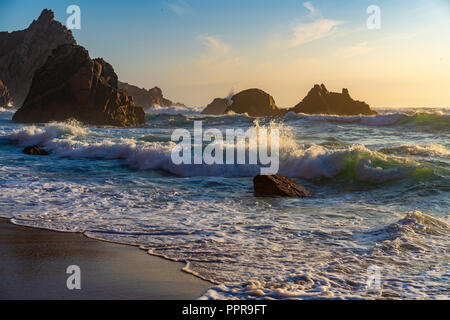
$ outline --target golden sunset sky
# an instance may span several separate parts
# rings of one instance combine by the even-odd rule
[[[298,103],[315,83],[325,83],[329,90],[339,91],[346,86],[354,98],[364,100],[376,108],[393,107],[450,107],[450,0],[405,0],[297,1],[291,0],[205,1],[201,0],[157,1],[82,1],[78,2],[82,13],[82,29],[73,31],[77,41],[88,49],[92,57],[103,57],[113,65],[121,80],[146,88],[160,86],[168,98],[191,105],[207,105],[214,97],[225,97],[232,89],[237,91],[253,87],[258,87],[272,94],[280,107],[290,107]],[[67,18],[66,9],[70,1],[43,1],[20,0],[0,2],[0,30],[10,31],[25,28],[45,7],[53,9],[58,20],[64,23]],[[381,30],[367,29],[367,8],[374,4],[380,7]]]

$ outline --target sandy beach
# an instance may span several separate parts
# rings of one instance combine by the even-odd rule
[[[0,219],[0,299],[81,299],[85,300],[98,299],[104,300],[117,299],[121,300],[136,299],[164,300],[169,299],[189,300],[198,298],[212,285],[182,271],[183,264],[169,261],[149,255],[135,247],[107,243],[90,239],[80,234],[60,233],[12,225],[7,219]],[[70,275],[65,273],[69,265],[78,265],[81,269],[81,290],[68,290],[66,284],[67,279]]]

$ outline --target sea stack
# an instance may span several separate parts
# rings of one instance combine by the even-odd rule
[[[64,121],[70,119],[75,119],[85,124],[116,126],[124,127],[137,126],[145,124],[145,114],[142,108],[134,106],[133,98],[124,90],[118,89],[118,78],[112,66],[103,59],[91,59],[87,50],[79,45],[69,44],[57,47],[45,64],[35,72],[30,91],[23,105],[13,117],[13,121],[21,123],[44,123],[54,121]]]
[[[125,89],[134,99],[136,106],[143,107],[141,108],[148,109],[153,107],[156,105],[163,107],[180,106],[186,106],[181,103],[174,103],[170,100],[165,98],[162,91],[158,86],[148,90],[144,88],[140,88],[136,86],[123,82],[118,81],[118,85],[120,89]]]
[[[20,107],[23,103],[29,91],[35,71],[43,65],[56,47],[65,44],[76,44],[71,31],[69,30],[59,22],[54,20],[54,13],[50,10],[44,9],[37,20],[33,21],[27,29],[13,32],[0,32],[0,78],[8,89],[14,105]]]
[[[252,117],[270,117],[276,115],[279,111],[277,106],[273,97],[262,90],[258,89],[248,89],[237,94],[232,97],[232,104],[226,109],[225,113],[233,112],[239,114],[247,114]]]
[[[342,93],[329,92],[323,83],[321,86],[316,84],[309,92],[305,98],[291,110],[297,113],[314,114],[341,115],[376,115],[377,113],[371,109],[367,103],[359,101],[353,100],[350,95],[348,89],[343,88]]]

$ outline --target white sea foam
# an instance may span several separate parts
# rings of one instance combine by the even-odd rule
[[[197,115],[201,113],[202,109],[202,107],[191,107],[179,105],[176,105],[168,107],[164,107],[157,105],[155,105],[151,108],[144,109],[147,114],[168,114],[173,115],[177,114],[190,115]]]
[[[257,175],[260,170],[259,165],[174,165],[171,160],[171,151],[176,144],[172,142],[150,142],[140,141],[133,138],[120,138],[113,141],[109,139],[103,139],[98,141],[85,139],[75,139],[89,134],[89,130],[74,124],[51,124],[41,128],[32,126],[17,130],[2,138],[13,141],[22,146],[29,146],[39,144],[56,156],[75,159],[85,158],[104,159],[121,159],[132,168],[140,170],[163,170],[179,176],[234,176],[249,177]],[[278,127],[283,131],[280,148],[280,173],[291,177],[308,179],[327,178],[332,178],[342,173],[346,174],[343,178],[372,182],[383,182],[406,177],[418,166],[413,163],[392,158],[377,152],[370,150],[363,146],[354,146],[329,149],[312,143],[297,145],[288,128],[284,129],[282,124],[272,124],[270,126]],[[385,168],[371,165],[373,160],[385,163],[389,166]]]
[[[450,149],[442,144],[432,143],[428,145],[412,145],[404,144],[406,145],[397,146],[385,147],[379,150],[381,152],[387,154],[408,155],[426,157],[446,157],[450,156]]]
[[[408,112],[407,110],[400,110],[396,112],[391,110],[372,116],[366,116],[362,115],[356,116],[321,115],[297,114],[291,111],[285,115],[284,120],[289,121],[302,119],[309,121],[323,121],[360,124],[366,126],[372,126],[376,127],[381,126],[390,126],[400,124],[407,125],[405,124],[420,125],[431,125],[435,124],[439,127],[442,127],[442,123],[444,120],[447,125],[450,118],[450,113],[442,110],[430,111],[425,110],[412,112]]]
[[[419,254],[428,253],[428,259],[436,262],[441,260],[442,256],[448,256],[447,248],[449,227],[447,223],[441,219],[434,218],[419,211],[406,213],[400,220],[378,230],[371,230],[365,235],[365,239],[371,239],[373,247],[367,251],[349,250],[347,255],[336,254],[322,263],[308,267],[299,266],[298,270],[285,272],[279,270],[270,278],[266,280],[252,280],[242,283],[228,283],[219,285],[207,291],[201,299],[303,299],[367,298],[371,299],[384,297],[391,298],[419,297],[425,299],[446,287],[441,281],[447,277],[443,269],[424,271],[408,269],[406,263],[416,259],[419,265],[422,258]],[[381,279],[382,287],[377,290],[369,290],[366,286],[366,269],[372,265],[378,265],[382,271],[381,276],[389,274],[389,279]],[[426,285],[418,289],[415,284],[416,278],[427,277],[428,281]],[[448,299],[448,293],[440,296]]]
[[[278,126],[282,133],[280,150],[283,174],[304,179],[302,183],[313,191],[313,197],[306,199],[254,198],[251,177],[260,170],[255,166],[172,166],[169,153],[173,145],[167,139],[174,126],[190,126],[194,117],[148,115],[149,127],[125,129],[103,128],[86,128],[76,124],[52,124],[45,126],[20,126],[2,118],[0,144],[0,215],[13,218],[13,223],[68,232],[82,232],[92,238],[140,246],[152,254],[187,263],[184,270],[220,285],[205,293],[205,299],[236,298],[266,299],[405,298],[448,298],[449,284],[448,190],[448,173],[442,150],[433,145],[435,155],[425,159],[409,156],[413,151],[400,152],[401,146],[414,146],[414,138],[405,141],[391,140],[391,127],[385,137],[386,143],[378,143],[383,130],[330,124],[331,130],[321,133],[310,126],[270,124],[265,126]],[[382,267],[382,291],[366,292],[367,268],[372,265]],[[214,125],[248,127],[254,120],[240,115],[209,119]],[[53,153],[51,157],[34,157],[22,155],[20,146],[39,144]],[[365,146],[360,144],[374,131],[378,137]],[[440,130],[436,144],[446,145],[445,135]],[[431,147],[427,142],[437,136],[433,133],[424,138],[422,147]],[[343,143],[320,145],[331,136]],[[400,147],[389,154],[380,149]],[[415,120],[429,120],[428,116],[419,115]],[[146,170],[164,170],[175,175]],[[350,130],[355,143],[347,140]],[[327,178],[333,181],[304,181]],[[422,210],[403,215],[410,210]],[[250,178],[223,178],[242,176]]]
[[[65,123],[50,123],[44,127],[40,127],[32,126],[22,128],[14,131],[10,134],[2,136],[1,138],[6,139],[17,142],[20,146],[29,146],[49,143],[51,140],[59,138],[65,136],[72,137],[81,136],[85,136],[89,133],[88,129],[81,126],[78,122],[74,121],[70,121]]]

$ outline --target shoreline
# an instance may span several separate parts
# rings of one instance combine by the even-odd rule
[[[34,300],[172,300],[194,300],[199,298],[210,288],[212,284],[184,271],[185,263],[176,262],[142,252],[143,250],[137,247],[96,240],[79,233],[65,233],[15,225],[7,218],[0,218],[0,288],[0,299],[13,300],[21,299]],[[66,283],[71,274],[65,272],[70,265],[79,265],[81,272],[81,290],[68,290]]]

